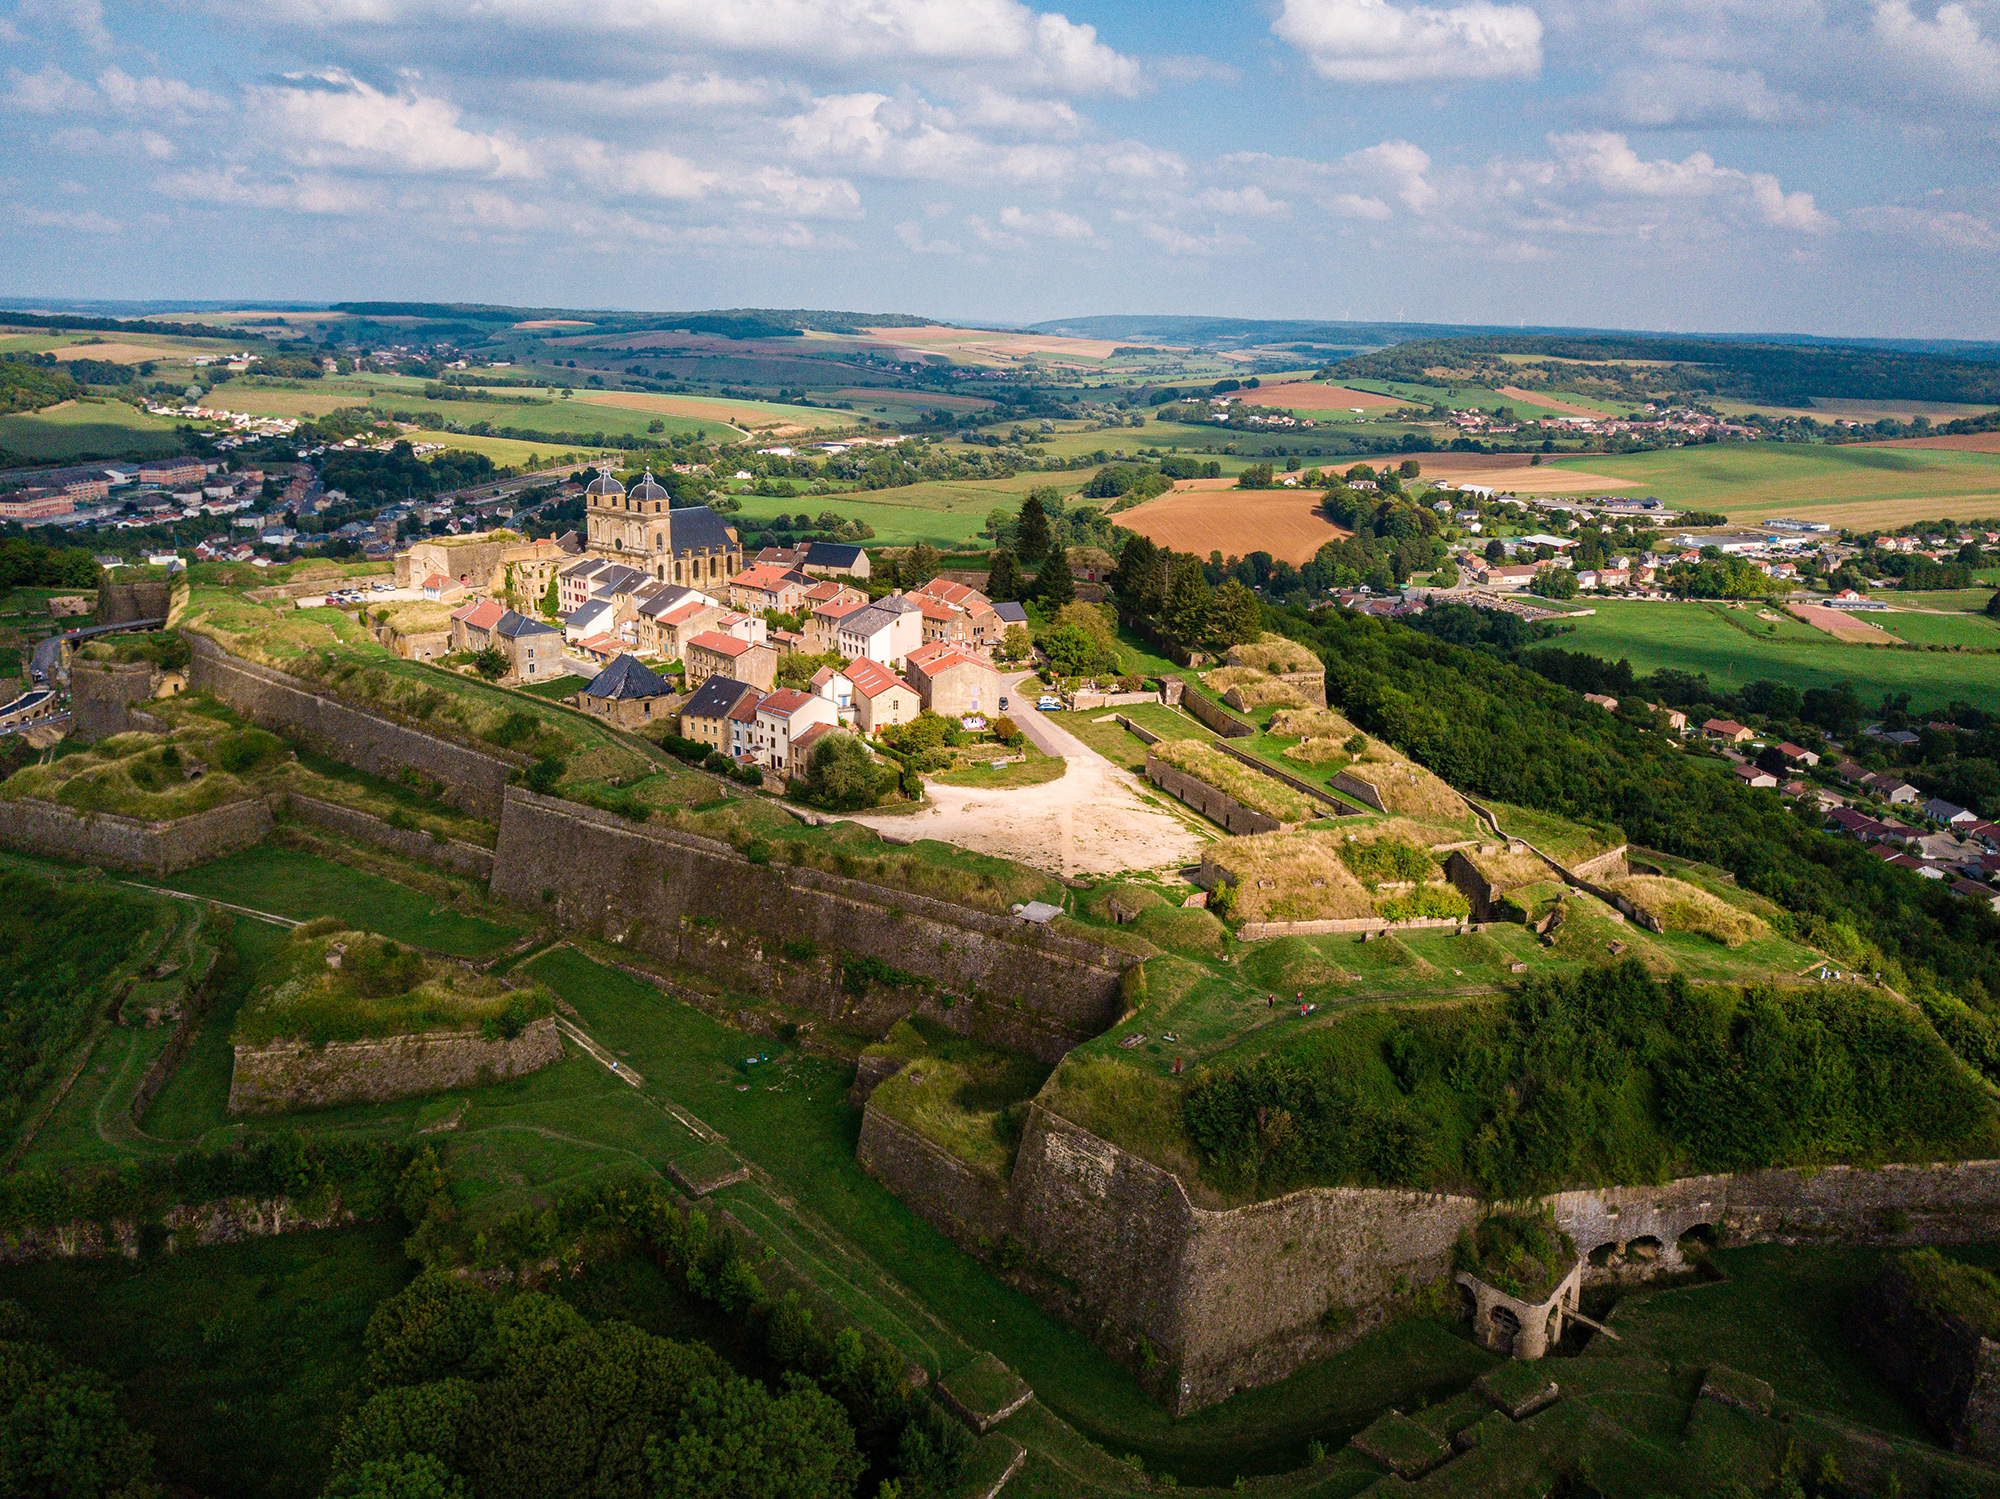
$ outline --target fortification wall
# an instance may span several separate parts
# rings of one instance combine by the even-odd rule
[[[328,1043],[322,1046],[287,1041],[236,1047],[228,1107],[230,1115],[390,1100],[457,1087],[482,1086],[528,1074],[563,1058],[561,1038],[552,1016],[532,1022],[515,1038],[487,1040],[477,1032],[433,1032],[374,1040]]]
[[[989,1251],[1011,1230],[1012,1213],[1006,1186],[997,1176],[977,1170],[871,1103],[865,1109],[855,1158],[862,1168],[906,1201],[920,1196],[926,1204],[924,1217],[956,1242],[976,1252]]]
[[[1267,814],[1247,807],[1217,788],[1158,759],[1149,746],[1145,767],[1146,775],[1154,784],[1234,834],[1243,835],[1279,831],[1285,824]]]
[[[1323,787],[1287,772],[1257,757],[1240,750],[1225,742],[1217,744],[1214,748],[1261,774],[1278,781],[1312,798],[1333,815],[1361,815],[1357,809],[1333,796]]]
[[[1316,1188],[1226,1211],[1196,1207],[1176,1176],[1037,1106],[1032,1112],[1011,1178],[1008,1227],[1036,1260],[1059,1268],[1076,1301],[1065,1313],[1087,1326],[1103,1322],[1112,1352],[1134,1359],[1142,1336],[1179,1372],[1175,1389],[1162,1392],[1172,1410],[1187,1411],[1339,1351],[1395,1315],[1401,1297],[1448,1274],[1450,1249],[1460,1228],[1478,1222],[1490,1205],[1468,1196],[1352,1188]],[[1541,1199],[1585,1254],[1611,1246],[1589,1277],[1618,1277],[1627,1254],[1656,1271],[1680,1267],[1680,1237],[1705,1224],[1729,1242],[1922,1244],[1989,1238],[2000,1232],[2000,1160],[1948,1164],[1767,1171],[1557,1193]],[[965,1215],[955,1194],[931,1203],[920,1180],[907,1200],[940,1227]],[[1349,1313],[1333,1333],[1321,1321],[1336,1303]]]
[[[157,1221],[167,1230],[164,1251],[240,1242],[256,1237],[349,1225],[358,1219],[337,1195],[316,1213],[306,1213],[290,1197],[221,1199],[197,1204],[179,1204],[166,1208]],[[51,1226],[30,1226],[0,1236],[0,1264],[16,1264],[55,1259],[136,1258],[140,1257],[143,1221],[132,1217],[103,1222],[78,1220]]]
[[[437,864],[484,881],[491,881],[494,865],[494,851],[458,839],[436,839],[426,832],[393,827],[385,820],[357,810],[298,793],[284,793],[280,810],[311,824],[388,849],[403,856]]]
[[[161,876],[250,846],[261,840],[273,825],[270,810],[262,799],[233,803],[171,821],[152,822],[106,813],[78,813],[54,803],[25,798],[0,801],[0,844],[30,853],[74,859]]]
[[[491,888],[494,896],[653,958],[687,967],[725,985],[824,1013],[829,1021],[879,1035],[905,1014],[924,1013],[955,1029],[1057,1060],[1079,1040],[1100,1032],[1120,1014],[1119,977],[1131,956],[1024,922],[805,868],[752,862],[725,843],[627,821],[612,814],[509,787]],[[921,981],[902,985],[844,965],[849,959],[872,960]]]
[[[435,779],[444,789],[444,799],[474,815],[498,820],[508,776],[526,761],[499,749],[475,749],[336,701],[300,679],[229,655],[211,640],[191,636],[190,688],[209,691],[254,721],[300,743],[369,772],[392,778],[407,767]]]
[[[152,700],[160,678],[158,668],[151,662],[122,663],[75,660],[71,664],[72,722],[68,737],[87,743],[132,730],[131,704]]]
[[[1251,725],[1237,718],[1196,691],[1187,689],[1182,695],[1179,705],[1204,725],[1225,738],[1250,737],[1255,731]]]
[[[99,589],[94,612],[95,621],[102,624],[125,623],[146,619],[164,619],[169,615],[172,597],[172,580],[163,577],[138,579],[125,582],[108,582]]]
[[[1387,809],[1377,788],[1366,781],[1342,771],[1337,771],[1328,779],[1334,788],[1378,812],[1386,813]]]

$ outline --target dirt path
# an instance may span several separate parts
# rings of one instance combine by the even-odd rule
[[[933,838],[1069,876],[1184,866],[1198,859],[1205,839],[1171,812],[1145,803],[1136,780],[1022,700],[1022,687],[1032,690],[1033,682],[1010,685],[1010,717],[1042,750],[1067,761],[1063,777],[1032,787],[1002,790],[929,785],[930,806],[913,814],[853,817],[856,822],[896,836]]]

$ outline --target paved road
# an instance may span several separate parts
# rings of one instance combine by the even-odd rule
[[[164,618],[151,619],[83,627],[50,637],[36,644],[32,659],[32,667],[35,681],[45,685],[51,681],[60,657],[63,641],[74,642],[85,638],[118,631],[163,627],[166,622]]]

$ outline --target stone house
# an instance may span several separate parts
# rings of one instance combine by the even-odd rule
[[[571,557],[554,539],[533,541],[512,532],[502,530],[414,540],[408,551],[394,554],[395,580],[398,587],[420,586],[433,574],[454,581],[470,593],[498,597],[517,608],[538,609],[550,582]]]
[[[513,675],[523,681],[544,680],[561,673],[562,636],[550,626],[510,610],[504,613],[492,630],[492,643],[508,657]]]
[[[802,570],[813,576],[848,576],[865,580],[871,575],[870,560],[864,548],[854,545],[824,542],[813,542],[807,548]]]
[[[640,651],[659,654],[666,659],[678,658],[679,637],[665,621],[671,617],[691,618],[705,609],[714,609],[717,616],[722,612],[714,599],[704,594],[672,585],[658,585],[660,591],[639,600],[634,609],[631,623]]]
[[[855,715],[853,684],[846,672],[829,666],[820,668],[812,679],[812,688],[819,695],[835,705],[840,723],[853,723]]]
[[[684,702],[679,711],[679,732],[682,737],[703,743],[725,755],[729,753],[729,726],[732,712],[747,700],[753,707],[763,696],[754,686],[725,676],[711,676]]]
[[[681,656],[686,680],[690,687],[697,687],[711,676],[722,675],[747,682],[767,693],[774,687],[777,653],[772,647],[710,628],[684,641]]]
[[[488,599],[469,604],[452,613],[450,628],[451,644],[454,651],[476,653],[494,644],[492,632],[508,611],[496,601]]]
[[[618,656],[579,693],[576,700],[577,706],[624,729],[637,730],[648,726],[671,711],[672,692],[668,682],[630,654]]]
[[[820,606],[835,603],[850,603],[858,605],[868,603],[868,596],[864,591],[851,585],[828,579],[813,583],[802,595],[799,607],[809,615]]]
[[[759,694],[741,699],[733,706],[728,716],[726,755],[740,763],[757,763],[760,759],[755,747],[757,720],[757,710],[764,694]]]
[[[869,659],[900,670],[908,655],[922,645],[922,615],[918,605],[906,598],[892,596],[846,615],[837,624],[835,649],[848,660]]]
[[[867,607],[866,601],[844,598],[837,598],[828,602],[815,605],[806,623],[806,633],[812,653],[821,654],[838,649],[840,621]]]
[[[1704,722],[1702,727],[1704,733],[1723,742],[1740,744],[1750,741],[1753,737],[1752,730],[1732,720],[1720,719],[1711,719]]]
[[[833,704],[815,694],[793,689],[782,689],[767,696],[757,707],[755,722],[755,751],[762,767],[789,777],[802,773],[803,764],[795,761],[793,743],[815,725],[833,725],[837,720],[837,711]]]
[[[737,608],[759,613],[769,609],[789,613],[797,608],[805,592],[812,585],[805,574],[792,570],[756,565],[730,579],[728,590],[729,601]]]
[[[856,726],[865,734],[878,733],[881,729],[913,721],[921,710],[921,701],[916,691],[904,680],[879,662],[866,658],[850,661],[844,672],[852,687],[852,702]]]
[[[1000,676],[988,662],[959,646],[941,643],[926,646],[908,655],[905,675],[918,694],[923,707],[941,715],[955,717],[996,712],[1000,688]]]

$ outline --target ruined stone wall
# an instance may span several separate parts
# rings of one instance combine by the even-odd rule
[[[444,799],[476,816],[498,820],[508,775],[527,762],[520,756],[491,747],[474,748],[334,700],[298,678],[231,656],[211,640],[191,636],[190,688],[209,691],[257,723],[295,741],[371,773],[391,778],[410,767],[442,784]]]
[[[2000,1346],[1957,1316],[1941,1315],[1927,1306],[1900,1265],[1891,1259],[1860,1299],[1850,1323],[1857,1345],[1920,1412],[1936,1433],[1954,1450],[1988,1463],[2000,1460]]]
[[[1145,765],[1146,775],[1154,784],[1234,834],[1244,835],[1279,831],[1285,824],[1267,814],[1247,807],[1217,788],[1157,758],[1149,747]]]
[[[1177,1177],[1037,1105],[1031,1115],[1011,1178],[1009,1228],[1037,1260],[1058,1269],[1078,1300],[1066,1313],[1086,1325],[1109,1324],[1104,1340],[1120,1356],[1135,1357],[1141,1335],[1180,1372],[1167,1404],[1181,1412],[1279,1378],[1347,1346],[1394,1315],[1400,1297],[1445,1275],[1458,1229],[1479,1221],[1489,1204],[1467,1196],[1354,1188],[1312,1188],[1233,1210],[1196,1207]],[[1840,1241],[1907,1245],[1987,1238],[2000,1234],[2000,1160],[1952,1164],[1767,1171],[1557,1193],[1541,1199],[1580,1248],[1644,1257],[1652,1269],[1678,1268],[1680,1236],[1705,1224],[1727,1243]],[[958,1207],[915,1195],[910,1205],[934,1221],[959,1215]],[[1321,1320],[1335,1303],[1350,1312],[1331,1333]],[[1593,1279],[1619,1276],[1616,1264],[1588,1272]]]
[[[1119,977],[1131,956],[1029,923],[806,868],[752,862],[725,843],[626,820],[594,809],[508,787],[492,886],[493,896],[655,959],[687,967],[731,988],[822,1012],[830,1022],[878,1036],[905,1014],[925,1014],[956,1030],[1056,1061],[1077,1041],[1099,1033],[1120,1014]],[[920,982],[884,982],[843,966],[849,959],[875,960]]]
[[[494,864],[493,850],[455,839],[440,840],[423,831],[393,827],[385,820],[357,810],[298,793],[284,793],[279,808],[298,820],[389,849],[402,856],[441,865],[483,881],[491,881]]]
[[[561,1039],[552,1016],[531,1022],[516,1038],[487,1040],[477,1031],[434,1032],[354,1042],[333,1042],[320,1046],[288,1041],[237,1046],[227,1108],[230,1115],[390,1100],[458,1087],[483,1086],[531,1073],[563,1058]]]
[[[358,1217],[338,1196],[312,1213],[306,1212],[287,1196],[268,1198],[243,1197],[167,1207],[158,1220],[167,1231],[164,1252],[242,1241],[281,1233],[323,1229],[354,1224]],[[80,1220],[52,1226],[31,1226],[0,1236],[0,1264],[16,1264],[55,1259],[138,1258],[141,1251],[141,1222],[136,1219],[114,1219],[107,1223]]]
[[[1011,1209],[1006,1186],[997,1176],[974,1169],[915,1130],[870,1103],[865,1109],[855,1158],[862,1168],[906,1201],[919,1197],[926,1203],[924,1217],[956,1242],[976,1252],[989,1252],[1011,1229]]]
[[[68,737],[91,743],[133,729],[131,704],[152,700],[160,678],[159,669],[151,662],[124,663],[76,660],[71,664],[72,722]]]
[[[270,810],[262,799],[233,803],[168,822],[150,822],[107,813],[78,813],[54,803],[26,798],[0,801],[0,844],[26,852],[72,859],[161,876],[246,848],[260,841],[273,825]]]

